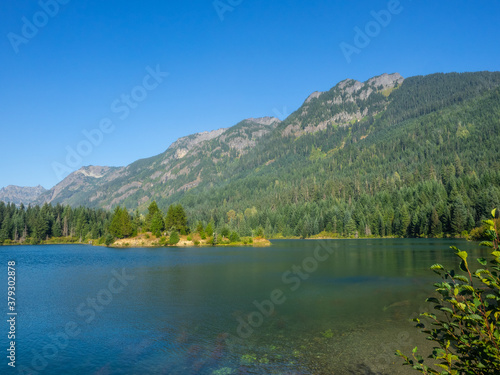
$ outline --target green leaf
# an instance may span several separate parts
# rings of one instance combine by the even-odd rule
[[[466,261],[468,255],[467,252],[463,251],[458,251],[456,255],[462,259],[464,261]]]
[[[467,315],[466,318],[467,319],[478,321],[482,321],[482,319],[479,315],[475,314],[469,314],[471,315]]]
[[[453,314],[453,311],[449,308],[445,307],[442,307],[438,308],[437,306],[435,307],[439,309],[439,310]]]
[[[491,213],[493,218],[495,218],[496,217],[496,213],[497,209],[495,209],[497,208],[493,209]]]
[[[435,264],[431,266],[431,270],[437,271],[440,270],[444,270],[444,267],[440,264]]]
[[[465,283],[468,283],[469,282],[469,278],[468,280],[465,276],[461,275],[457,275],[456,274],[455,279],[461,281]]]
[[[483,246],[493,248],[494,246],[492,242],[487,241],[483,241],[478,245]]]
[[[474,288],[472,286],[468,285],[461,285],[460,287],[461,291],[464,290],[471,291],[469,292],[474,292]]]
[[[483,258],[478,258],[477,260],[482,266],[486,266],[487,264],[487,259]]]
[[[475,274],[477,275],[481,275],[483,273],[487,273],[487,274],[491,273],[487,270],[483,269],[479,269],[477,270],[476,270]]]

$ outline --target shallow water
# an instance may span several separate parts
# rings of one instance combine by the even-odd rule
[[[407,372],[393,352],[398,348],[408,353],[416,345],[426,345],[425,341],[408,319],[419,312],[437,277],[428,268],[438,262],[456,269],[456,260],[448,246],[455,245],[479,255],[486,253],[474,244],[456,240],[385,239],[380,240],[274,241],[271,248],[204,248],[112,249],[83,246],[0,247],[0,261],[7,276],[7,261],[16,260],[17,284],[16,369],[24,368],[25,373],[54,374],[196,374],[203,375],[244,374],[402,374]],[[0,340],[1,347],[7,349],[7,325],[5,321]],[[1,373],[12,373],[5,357],[0,364]],[[7,282],[5,276],[3,289],[6,296]],[[7,301],[2,309],[7,312]]]

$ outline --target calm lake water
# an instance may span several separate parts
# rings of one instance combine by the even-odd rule
[[[271,248],[204,248],[112,249],[84,246],[42,246],[0,247],[0,263],[3,269],[4,317],[7,312],[7,261],[16,260],[17,283],[16,370],[8,368],[6,355],[1,356],[0,374],[16,374],[22,369],[28,374],[182,374],[217,375],[240,374],[402,374],[409,372],[393,354],[397,348],[408,353],[416,345],[426,345],[425,341],[408,319],[417,315],[437,278],[428,268],[436,262],[456,268],[457,263],[449,246],[456,245],[477,255],[488,253],[475,244],[457,240],[390,240],[273,241]],[[5,318],[0,339],[2,351],[6,354],[8,324]]]

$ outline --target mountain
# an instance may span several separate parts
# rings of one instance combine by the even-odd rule
[[[143,209],[150,200],[168,201],[170,197],[205,184],[221,173],[242,156],[249,152],[264,139],[269,137],[282,121],[272,117],[246,119],[230,128],[224,128],[208,132],[199,133],[181,138],[175,142],[162,154],[151,158],[140,160],[124,168],[85,167],[73,173],[40,197],[39,203],[62,203],[74,206],[82,205],[94,207],[110,208],[116,205],[125,205],[130,208],[138,206]],[[327,125],[335,125],[346,126],[369,115],[374,115],[385,109],[387,95],[404,81],[403,77],[396,73],[377,76],[363,83],[353,80],[344,80],[327,93],[316,92],[310,95],[300,109],[287,119],[287,126],[280,132],[284,136],[292,134],[296,137],[326,129]],[[317,112],[319,104],[325,108],[321,108],[321,115],[306,124],[302,119],[310,111]]]
[[[228,157],[239,157],[250,151],[262,137],[268,136],[280,122],[278,118],[266,117],[247,119],[232,127],[194,134],[178,139],[162,154],[147,159],[139,160],[126,167],[116,168],[90,166],[82,168],[71,174],[53,188],[39,196],[39,203],[62,203],[74,206],[80,205],[110,208],[118,204],[133,207],[144,205],[152,199],[165,199],[173,194],[194,188],[215,172],[219,161]]]
[[[33,203],[40,197],[42,193],[46,192],[47,190],[41,186],[31,187],[23,187],[10,185],[1,189],[0,190],[0,201],[8,203],[13,203],[17,205],[22,204],[27,205]]]
[[[378,76],[363,82],[350,79],[340,82],[328,91],[311,93],[300,108],[283,121],[273,118],[246,119],[232,127],[192,135],[179,139],[162,154],[135,162],[123,168],[86,167],[72,174],[55,187],[41,195],[38,201],[108,208],[119,205],[144,211],[153,198],[163,210],[175,202],[182,202],[193,221],[214,221],[236,227],[242,234],[261,226],[268,234],[309,235],[325,230],[341,233],[360,231],[365,233],[426,235],[430,233],[458,233],[469,230],[500,202],[500,72],[477,72],[441,74],[403,78],[397,73]]]

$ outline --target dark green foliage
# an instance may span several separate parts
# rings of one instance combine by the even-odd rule
[[[240,241],[240,237],[237,232],[231,232],[229,236],[230,243],[231,242],[238,242]]]
[[[162,215],[163,215],[157,205],[156,201],[153,201],[149,206],[147,215],[145,219],[146,228],[147,230],[151,230],[151,226],[153,218],[154,218],[155,214],[159,213]]]
[[[41,206],[27,206],[21,205],[17,207],[13,204],[6,204],[0,201],[0,244],[6,240],[17,241],[24,243],[39,243],[44,240],[54,237],[75,237],[79,241],[84,241],[90,239],[97,239],[104,236],[111,220],[111,214],[103,210],[95,210],[82,207],[74,208],[67,206],[58,205],[54,206],[47,204]]]
[[[442,282],[434,284],[436,288],[436,296],[426,299],[434,306],[432,311],[421,314],[422,319],[418,318],[414,319],[418,327],[437,345],[429,357],[434,359],[434,368],[427,366],[423,357],[418,354],[417,348],[413,349],[412,358],[408,357],[398,350],[396,354],[403,358],[405,364],[424,374],[500,374],[500,261],[498,221],[488,220],[486,232],[490,240],[483,244],[492,248],[490,261],[482,258],[477,260],[480,268],[474,272],[470,269],[467,252],[452,247],[460,261],[460,268],[461,272],[449,271],[439,264],[435,264],[430,268],[442,278]],[[423,324],[430,321],[430,325]],[[495,217],[496,209],[492,215]]]
[[[55,237],[61,237],[62,235],[62,229],[60,216],[58,216],[52,227],[52,236]],[[95,238],[97,238],[96,236]]]
[[[179,232],[184,235],[186,235],[188,231],[188,226],[186,214],[181,204],[171,205],[168,209],[167,215],[165,219],[165,226],[167,230],[174,230]]]
[[[224,226],[221,230],[221,232],[220,232],[222,236],[227,238],[229,236],[230,232],[229,228],[226,226]]]
[[[116,238],[122,238],[129,237],[132,233],[132,226],[129,214],[125,208],[121,209],[118,205],[113,214],[109,228],[109,232]]]
[[[135,211],[132,223],[132,235],[134,236],[143,231],[144,223],[143,218],[139,212],[139,211],[137,208],[136,211]]]
[[[210,221],[207,225],[205,229],[205,233],[209,236],[213,236],[214,230],[214,224],[213,220],[210,220]]]
[[[156,237],[160,237],[162,232],[165,228],[165,224],[163,218],[163,217],[160,211],[156,211],[153,216],[150,226],[151,227],[151,231]]]
[[[259,237],[263,237],[264,235],[264,229],[262,227],[258,227],[255,233],[255,236]]]
[[[114,243],[114,239],[112,235],[108,233],[105,238],[105,245],[108,246],[112,245]]]
[[[179,235],[177,231],[173,231],[170,235],[169,242],[170,245],[176,245],[180,240],[180,239]]]

